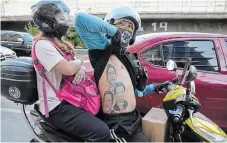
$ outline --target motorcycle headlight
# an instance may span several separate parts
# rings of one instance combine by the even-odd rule
[[[217,142],[227,142],[227,138],[223,136],[215,134],[212,133],[202,128],[198,128],[212,141]]]

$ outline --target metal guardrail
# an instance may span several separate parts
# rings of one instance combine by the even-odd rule
[[[227,0],[66,0],[64,1],[68,4],[72,11],[72,13],[76,13],[78,11],[85,11],[93,13],[106,13],[111,9],[115,7],[117,7],[121,5],[126,5],[131,6],[135,9],[140,13],[227,13]],[[35,0],[8,0],[8,2],[7,3],[1,2],[1,16],[13,16],[26,15],[30,15],[31,12],[30,7],[33,3],[34,5]]]

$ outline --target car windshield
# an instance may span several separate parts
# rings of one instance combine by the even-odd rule
[[[28,42],[32,42],[33,41],[33,37],[31,35],[27,34],[23,34],[24,38],[24,40]]]

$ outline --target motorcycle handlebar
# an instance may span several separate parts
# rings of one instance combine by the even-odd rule
[[[175,111],[171,110],[168,112],[173,115],[173,121],[176,123],[178,123],[182,117],[185,109],[183,105],[177,105],[176,110]]]
[[[171,82],[169,81],[167,81],[162,83],[156,85],[156,86],[158,90],[159,91],[163,91],[161,92],[167,93],[169,91],[169,87],[168,89],[169,85],[171,85]]]

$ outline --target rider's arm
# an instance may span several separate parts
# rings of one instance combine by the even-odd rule
[[[155,92],[155,88],[156,90],[155,85],[156,84],[151,84],[147,85],[145,89],[142,91],[140,91],[136,89],[135,92],[135,96],[140,97],[142,97],[150,95]]]
[[[101,33],[99,32],[107,34],[110,36],[114,36],[117,30],[118,29],[114,26],[105,21],[100,18],[96,16],[87,14],[82,12],[78,12],[76,15],[75,20],[75,25],[78,30],[82,29],[93,33]]]
[[[85,13],[80,12],[76,14],[75,19],[75,28],[81,39],[82,39],[86,46],[89,50],[94,49],[98,49],[102,50],[104,49],[111,44],[111,41],[108,39],[107,38],[105,34],[106,34],[112,37],[113,36],[117,33],[117,28],[107,22],[96,16],[87,14]]]

